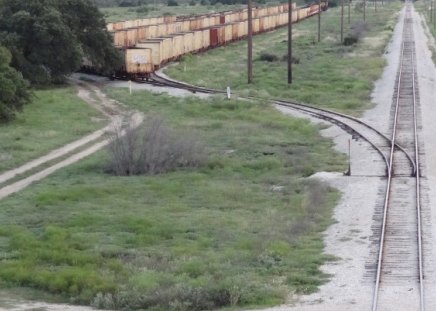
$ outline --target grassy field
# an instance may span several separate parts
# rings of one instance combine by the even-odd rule
[[[234,306],[281,304],[290,291],[310,293],[327,278],[318,269],[329,258],[322,254],[322,232],[331,222],[331,213],[339,194],[319,182],[305,178],[319,170],[344,170],[344,157],[331,151],[332,143],[319,135],[318,128],[303,120],[286,117],[266,104],[214,99],[208,102],[194,98],[180,99],[139,91],[130,96],[126,90],[107,89],[110,96],[148,114],[159,115],[176,131],[192,133],[206,144],[209,156],[206,166],[196,169],[188,169],[155,176],[115,177],[103,173],[104,152],[59,172],[34,186],[3,201],[0,211],[0,277],[4,286],[21,286],[43,290],[63,299],[101,307],[135,310],[200,310]]]
[[[367,8],[367,31],[359,43],[352,46],[343,46],[339,44],[340,29],[339,8],[329,9],[322,17],[322,41],[317,44],[317,17],[311,18],[295,25],[293,45],[294,49],[293,55],[300,62],[293,66],[293,83],[290,88],[287,83],[287,65],[284,57],[287,53],[287,28],[254,37],[254,83],[247,86],[246,69],[246,42],[240,42],[212,50],[204,54],[184,57],[180,64],[166,69],[166,73],[173,77],[193,84],[223,89],[227,86],[242,93],[265,97],[272,97],[296,100],[331,108],[335,108],[353,114],[357,114],[370,106],[370,95],[373,85],[373,81],[379,77],[384,67],[383,51],[392,31],[401,2],[380,7],[375,15],[373,8]],[[345,16],[345,37],[350,33],[350,27],[362,20],[362,13],[355,8],[351,17],[351,26],[347,22],[347,16]],[[261,61],[260,56],[263,52],[277,56],[277,60],[273,62]]]
[[[332,150],[332,141],[320,137],[318,128],[307,121],[284,116],[266,103],[229,100],[213,98],[206,102],[196,98],[181,99],[139,91],[131,95],[124,89],[106,89],[110,96],[148,115],[159,115],[177,132],[193,134],[207,146],[208,158],[206,165],[197,169],[186,169],[155,176],[114,177],[103,172],[107,154],[102,152],[59,172],[31,187],[2,201],[0,212],[0,284],[5,288],[23,287],[42,291],[62,300],[113,309],[165,311],[190,311],[280,304],[293,292],[312,293],[327,277],[318,268],[330,258],[323,254],[322,232],[332,223],[332,211],[339,197],[339,193],[308,177],[318,171],[345,171],[346,159]],[[201,56],[186,57],[181,65],[168,70],[174,77],[198,84],[224,88],[227,84],[245,94],[291,98],[356,113],[368,106],[372,81],[378,77],[384,64],[381,53],[393,26],[398,4],[383,8],[377,15],[368,14],[370,29],[360,44],[344,48],[337,43],[337,9],[323,15],[325,26],[323,43],[314,43],[315,18],[297,25],[295,47],[300,63],[295,66],[295,82],[290,89],[282,78],[286,76],[284,61],[266,63],[257,59],[261,52],[275,53],[281,59],[285,51],[285,30],[256,37],[256,82],[246,91],[244,43],[237,43],[225,49],[218,49]]]
[[[241,5],[209,5],[205,6],[201,5],[192,6],[185,4],[177,6],[167,6],[159,5],[155,7],[152,5],[148,6],[148,9],[145,13],[141,7],[121,7],[101,8],[100,10],[104,15],[107,22],[112,22],[128,20],[132,19],[166,15],[168,14],[180,16],[183,15],[190,15],[219,12],[238,9],[242,7]]]
[[[64,87],[53,89],[35,91],[35,96],[31,104],[25,106],[23,113],[19,113],[14,121],[0,126],[0,172],[16,167],[30,160],[47,153],[55,148],[72,141],[102,126],[105,123],[93,121],[92,117],[99,117],[98,113],[85,103],[76,97],[74,88]]]

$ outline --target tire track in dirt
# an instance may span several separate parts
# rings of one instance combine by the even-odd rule
[[[130,111],[123,105],[113,100],[107,99],[104,93],[95,85],[74,78],[70,78],[70,82],[76,86],[78,96],[91,106],[102,113],[105,117],[109,119],[109,125],[82,138],[50,152],[48,154],[24,164],[19,167],[0,174],[0,200],[27,187],[33,183],[39,181],[60,169],[75,163],[88,156],[93,154],[107,145],[109,141],[106,134],[126,124],[135,127],[140,125],[144,118],[143,114],[136,111]],[[27,176],[26,173],[34,170],[38,171]],[[46,167],[46,164],[53,161],[57,162]],[[80,149],[89,144],[91,145],[84,149]],[[23,175],[22,179],[19,175]],[[14,179],[14,181],[8,182]]]

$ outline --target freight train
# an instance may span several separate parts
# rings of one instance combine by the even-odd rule
[[[117,71],[114,76],[135,79],[147,79],[156,70],[167,63],[178,59],[183,55],[197,53],[245,38],[248,33],[248,10],[231,11],[190,17],[181,17],[169,16],[140,19],[108,24],[107,29],[113,36],[114,44],[122,53],[124,57],[124,66]],[[269,7],[253,8],[252,19],[253,34],[266,32],[288,24],[288,4],[281,4]],[[294,23],[315,15],[321,10],[326,10],[328,6],[327,0],[322,0],[320,5],[316,3],[297,8],[293,3],[292,22]],[[90,62],[83,64],[86,72],[93,68]]]

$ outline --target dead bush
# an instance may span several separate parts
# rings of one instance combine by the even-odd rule
[[[292,56],[292,64],[300,64],[300,59],[297,57]],[[283,61],[287,62],[288,60],[288,54],[284,54],[286,55],[283,55],[282,60]]]
[[[265,52],[264,52],[260,54],[259,58],[261,61],[272,62],[276,62],[280,59],[279,58],[277,55]]]
[[[355,23],[350,27],[350,33],[344,38],[344,42],[342,43],[346,46],[349,46],[354,44],[358,42],[363,36],[365,32],[367,29],[367,25],[365,22],[359,21]]]
[[[110,156],[106,166],[106,171],[112,174],[122,176],[148,174],[150,175],[168,172],[183,167],[197,167],[205,163],[206,155],[204,145],[191,135],[187,134],[177,134],[165,125],[162,119],[154,117],[145,122],[145,126],[133,127],[130,126],[124,129],[120,127],[116,128],[110,135],[108,149]]]
[[[310,180],[305,187],[304,192],[304,197],[302,205],[307,214],[307,217],[310,219],[316,218],[322,211],[326,206],[327,195],[328,191],[328,186],[318,181],[314,180]]]

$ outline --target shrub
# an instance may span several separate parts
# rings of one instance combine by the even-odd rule
[[[186,134],[184,135],[176,134],[163,124],[162,120],[158,118],[153,118],[148,121],[147,126],[135,127],[129,127],[125,129],[117,128],[109,135],[110,143],[108,147],[110,155],[110,159],[106,165],[106,170],[110,173],[121,176],[147,174],[158,174],[168,172],[176,169],[180,167],[197,167],[203,164],[206,158],[204,146],[191,136]]]
[[[147,14],[149,12],[149,8],[146,6],[142,6],[136,9],[136,13]]]
[[[292,56],[292,63],[294,64],[298,64],[300,63],[300,59],[297,57]],[[282,61],[286,61],[287,63],[288,59],[288,55],[286,54],[282,57]]]
[[[168,0],[168,1],[167,5],[170,6],[178,6],[178,2],[175,0]]]
[[[350,27],[350,32],[344,39],[343,45],[347,46],[352,45],[356,43],[362,38],[364,34],[367,29],[367,24],[364,22],[360,21],[355,23]]]
[[[259,58],[261,61],[272,62],[276,62],[280,59],[279,58],[277,55],[268,53],[266,52],[262,52],[264,53],[261,53]]]
[[[195,0],[191,0],[189,3],[190,6],[195,6],[196,4]]]

